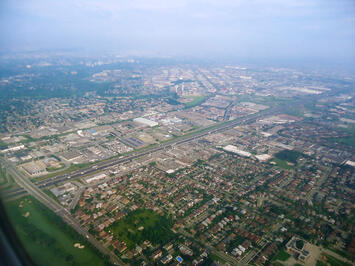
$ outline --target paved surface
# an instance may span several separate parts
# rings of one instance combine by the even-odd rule
[[[84,236],[97,248],[104,254],[108,254],[113,262],[118,265],[125,265],[116,255],[114,255],[111,251],[104,247],[84,228],[71,216],[70,212],[44,193],[41,189],[47,187],[66,181],[77,178],[81,176],[90,174],[124,162],[131,161],[138,158],[152,153],[161,150],[168,148],[174,145],[189,142],[208,135],[230,129],[238,125],[249,124],[262,117],[269,115],[273,115],[278,113],[282,110],[283,106],[278,106],[248,116],[242,117],[208,129],[175,139],[153,147],[142,150],[120,158],[114,158],[110,160],[98,163],[93,166],[74,171],[69,174],[60,175],[44,180],[33,183],[13,166],[11,165],[4,164],[14,179],[22,188],[14,189],[7,191],[4,198],[11,198],[23,195],[27,193],[31,194],[41,202],[60,216],[67,223],[75,229],[79,233]],[[205,243],[208,249],[219,255],[222,258],[232,265],[243,265],[235,259],[235,258],[217,250],[213,247]],[[251,254],[250,259],[248,256],[248,261],[252,260],[258,252],[255,254]],[[184,230],[183,234],[188,235]],[[74,207],[75,203],[73,203],[71,207]]]
[[[70,204],[69,209],[71,209],[71,210],[75,208],[79,200],[81,195],[85,189],[85,187],[79,187],[78,191],[76,193],[74,198]]]
[[[244,117],[239,118],[214,127],[210,129],[208,129],[175,139],[153,147],[142,150],[144,151],[135,152],[129,155],[119,158],[115,158],[108,161],[98,163],[92,166],[75,171],[69,174],[60,175],[51,178],[36,182],[39,188],[43,188],[57,184],[68,180],[77,178],[84,175],[88,175],[95,172],[100,171],[112,166],[122,163],[127,162],[152,153],[158,151],[168,148],[174,145],[189,142],[205,136],[232,128],[238,125],[248,124],[253,122],[257,119],[262,117],[266,115],[270,115],[278,113],[281,109],[281,107],[270,108],[264,111]],[[26,193],[26,191],[20,188],[14,189],[4,192],[4,198],[10,198],[20,196]]]
[[[89,234],[87,230],[80,225],[71,215],[68,210],[64,208],[46,194],[26,177],[14,167],[11,165],[7,164],[6,168],[9,174],[11,174],[15,181],[16,182],[31,195],[33,196],[43,204],[53,211],[80,234],[85,237],[86,237],[88,241],[104,254],[106,254],[110,256],[112,262],[118,265],[125,265],[120,259],[109,250],[103,247],[93,236]]]

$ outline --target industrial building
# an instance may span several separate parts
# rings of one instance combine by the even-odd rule
[[[137,118],[133,119],[133,121],[139,124],[145,125],[151,127],[157,126],[158,124],[157,122],[150,120],[147,119],[142,117]]]

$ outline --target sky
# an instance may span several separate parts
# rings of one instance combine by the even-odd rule
[[[1,0],[0,5],[0,51],[26,51],[68,49],[86,50],[100,52],[113,51],[119,54],[128,55],[188,56],[204,57],[209,56],[256,58],[337,58],[349,60],[355,60],[355,0],[188,0],[18,0]]]

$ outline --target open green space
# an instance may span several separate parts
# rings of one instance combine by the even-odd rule
[[[337,129],[341,131],[344,131],[351,134],[355,134],[355,124],[348,124],[347,127],[338,127]]]
[[[17,234],[24,247],[36,265],[56,265],[60,266],[65,265],[104,265],[107,261],[100,252],[89,243],[84,237],[80,235],[69,226],[58,216],[31,196],[27,196],[6,203],[6,207],[9,218],[12,223]],[[84,247],[81,249],[73,246],[77,243]]]
[[[273,256],[272,261],[276,261],[277,260],[281,261],[285,261],[291,257],[292,256],[288,253],[282,248],[280,251]]]
[[[0,139],[0,148],[5,147],[8,145]]]
[[[271,107],[275,107],[275,105],[279,104],[283,104],[288,102],[291,101],[291,98],[285,97],[265,96],[261,96],[253,94],[249,95],[235,95],[233,96],[237,96],[237,101],[238,103],[243,102],[251,102],[253,103],[260,104]],[[287,110],[286,108],[285,111]]]
[[[298,152],[299,151],[289,150],[283,150],[273,155],[277,158],[281,160],[285,160],[290,162],[294,164],[297,164],[297,159],[302,156],[302,153]]]
[[[48,172],[52,172],[60,170],[64,168],[65,168],[65,164],[64,163],[60,163],[60,167],[58,168],[53,167],[49,167],[46,169]]]
[[[169,240],[173,235],[173,233],[170,229],[174,222],[170,219],[160,215],[149,209],[138,209],[131,212],[123,218],[118,221],[114,223],[108,228],[119,240],[124,241],[129,249],[134,248],[136,245],[148,240],[153,244],[163,244]]]
[[[5,169],[0,167],[0,191],[6,190],[12,188],[17,187],[17,185],[14,181],[11,175],[7,174]]]
[[[5,169],[4,169],[0,167],[0,187],[5,185],[8,184],[8,177],[6,173]]]
[[[287,161],[278,159],[279,158],[275,158],[271,160],[274,162],[275,162],[278,167],[285,169],[293,169],[294,167],[294,166],[287,163]]]
[[[351,146],[355,146],[355,137],[351,137],[347,138],[330,138],[329,140],[333,142],[341,143],[342,144],[346,144]]]
[[[184,104],[186,108],[190,108],[201,104],[206,100],[208,99],[208,96],[207,96],[201,95],[203,96],[192,96],[187,98],[191,98],[192,100],[188,102],[184,103]]]

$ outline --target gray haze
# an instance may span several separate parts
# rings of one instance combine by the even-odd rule
[[[355,59],[354,45],[355,33],[355,1],[351,0],[205,0],[131,0],[127,1],[113,0],[2,0],[0,6],[0,51],[18,51],[66,49],[79,49],[95,51],[113,51],[124,54],[172,56],[228,56],[258,58],[271,58],[306,57],[329,59]]]

